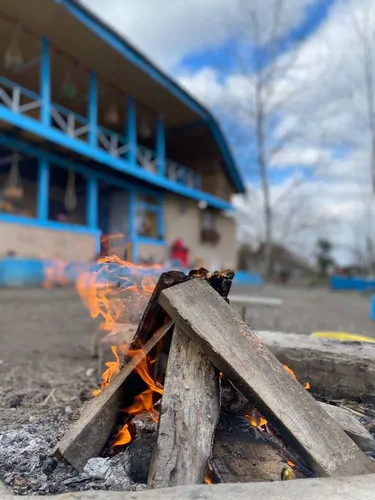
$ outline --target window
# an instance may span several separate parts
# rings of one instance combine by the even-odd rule
[[[142,237],[156,239],[163,239],[162,228],[162,209],[161,200],[155,196],[136,195],[136,235]]]
[[[69,171],[57,167],[51,163],[50,170],[49,197],[49,209],[48,218],[52,221],[77,225],[86,225],[86,178],[80,174],[73,171]]]
[[[201,213],[201,241],[207,243],[211,243],[215,244],[220,240],[220,236],[215,227],[215,212],[209,209],[204,209]]]
[[[202,229],[205,230],[210,230],[214,229],[214,219],[213,212],[212,212],[209,210],[204,210],[202,213]]]

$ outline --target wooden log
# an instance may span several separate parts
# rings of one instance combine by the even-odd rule
[[[211,363],[190,339],[180,329],[175,327],[172,339],[167,368],[159,420],[157,442],[155,446],[151,462],[148,481],[149,487],[158,488],[180,485],[203,483],[207,461],[211,454],[214,433],[218,421],[220,409],[219,394],[219,375]]]
[[[67,432],[54,449],[53,454],[58,458],[64,458],[75,468],[81,472],[88,459],[99,455],[110,435],[117,420],[123,394],[122,394],[124,382],[143,359],[157,344],[170,329],[174,321],[170,321],[163,326],[150,338],[139,352],[129,362],[102,392],[97,396],[91,400],[84,406],[80,417]]]
[[[338,406],[327,404],[322,402],[318,402],[329,416],[333,418],[336,422],[363,451],[375,451],[375,440],[368,431],[351,412]]]
[[[263,439],[258,430],[253,427],[246,417],[231,414],[221,413],[219,423],[216,429],[213,449],[211,461],[214,470],[213,478],[224,483],[249,482],[272,481],[279,481],[283,470],[286,464],[285,456],[270,443]]]
[[[366,401],[375,402],[375,345],[367,343],[358,344],[334,341],[300,334],[263,331],[254,332],[279,360],[293,369],[300,382],[309,381],[311,385],[313,393],[329,400],[346,398],[356,400],[360,399]]]
[[[302,500],[374,500],[375,474],[361,476],[320,479],[310,479],[291,481],[206,485],[191,485],[178,487],[141,491],[105,491],[95,490],[65,493],[58,495],[35,496],[31,495],[22,496],[22,500],[177,500],[233,500]],[[3,495],[1,500],[15,500],[12,495]]]
[[[374,472],[373,465],[367,457],[336,423],[333,419],[324,419],[325,413],[310,394],[294,379],[290,376],[282,365],[243,321],[239,319],[234,310],[206,283],[200,279],[194,279],[162,292],[159,299],[161,305],[218,369],[237,386],[240,391],[247,397],[256,399],[258,409],[276,429],[283,433],[286,439],[306,461],[318,475],[332,477],[336,476],[365,474]]]
[[[184,273],[177,271],[169,271],[161,274],[151,296],[135,334],[131,346],[132,349],[137,349],[142,347],[154,333],[158,329],[165,324],[167,317],[164,310],[160,306],[158,301],[161,291],[189,279]]]

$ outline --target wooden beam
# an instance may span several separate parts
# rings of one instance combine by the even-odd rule
[[[124,382],[142,360],[157,344],[170,329],[174,321],[170,321],[160,328],[144,346],[142,350],[129,361],[129,362],[102,392],[97,396],[91,400],[84,406],[80,417],[67,432],[54,449],[53,454],[58,458],[65,458],[77,471],[82,471],[88,459],[99,455],[110,435],[116,422],[122,399],[122,391]]]
[[[220,409],[219,392],[219,375],[208,359],[186,335],[181,329],[175,327],[170,348],[160,415],[157,440],[151,462],[148,483],[153,488],[159,488],[172,486],[203,483],[207,461],[211,454],[214,433],[218,421]]]
[[[359,400],[375,401],[375,344],[356,344],[312,337],[300,334],[264,331],[254,332],[279,360],[293,369],[298,379],[302,382],[309,381],[311,385],[313,393],[327,399],[340,399],[345,398]]]
[[[255,398],[258,408],[276,429],[280,430],[317,474],[323,476],[336,476],[364,474],[374,472],[373,464],[358,447],[332,419],[326,420],[324,411],[301,385],[289,375],[282,365],[244,322],[240,320],[234,310],[206,283],[200,278],[183,283],[161,293],[159,302],[180,327],[196,344],[208,358],[227,378],[231,380],[246,397]]]

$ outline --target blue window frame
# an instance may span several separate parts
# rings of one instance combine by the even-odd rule
[[[164,243],[163,201],[162,196],[158,193],[151,193],[153,192],[137,192],[134,197],[135,207],[134,213],[135,221],[135,236],[138,242],[153,243]]]

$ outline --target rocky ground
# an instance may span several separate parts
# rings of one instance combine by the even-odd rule
[[[56,464],[49,456],[51,450],[73,419],[77,418],[83,402],[90,397],[91,390],[97,386],[97,361],[90,356],[90,344],[99,322],[91,318],[73,289],[56,289],[52,290],[0,290],[0,478],[17,493],[56,493],[76,489],[109,488],[113,489],[134,488],[134,484],[123,472],[126,455],[120,454],[107,461],[94,463],[80,476],[66,464]],[[297,289],[266,287],[261,290],[247,290],[247,292],[281,298],[284,300],[280,315],[280,330],[307,334],[317,330],[338,330],[369,335],[374,335],[374,326],[369,319],[369,298],[352,294],[336,294],[323,289]],[[248,315],[254,329],[273,329],[273,318],[266,309],[257,308]],[[245,291],[237,289],[236,293]]]

